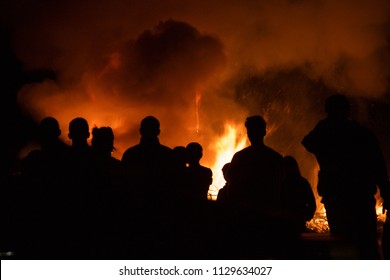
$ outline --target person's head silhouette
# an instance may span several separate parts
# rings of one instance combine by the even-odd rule
[[[223,178],[224,176],[225,181],[228,181],[228,173],[230,165],[230,162],[225,164],[224,165],[222,168]]]
[[[68,136],[72,141],[72,145],[75,146],[80,146],[87,145],[87,140],[90,136],[89,127],[88,122],[83,118],[79,117],[72,120],[69,125],[69,132]]]
[[[195,142],[190,142],[186,147],[187,154],[187,158],[189,165],[191,165],[198,164],[203,155],[203,149],[201,145],[199,143]]]
[[[110,156],[112,152],[114,149],[114,135],[113,131],[111,127],[103,127],[99,128],[95,127],[92,131],[92,139],[91,144],[94,149],[98,154]]]
[[[255,116],[251,116],[247,118],[245,124],[247,131],[248,138],[252,145],[255,144],[259,143],[263,143],[264,136],[266,135],[266,123],[264,119],[260,116],[256,115]]]
[[[330,119],[339,120],[345,120],[348,118],[350,111],[350,103],[347,97],[341,94],[337,94],[328,97],[325,102],[325,110],[327,114]]]
[[[39,125],[38,131],[39,135],[39,139],[42,145],[44,146],[54,142],[58,140],[58,138],[61,134],[61,132],[58,121],[55,118],[51,117],[44,117],[46,118],[42,119]]]
[[[160,124],[158,120],[158,119],[153,116],[146,116],[141,122],[140,129],[140,133],[143,139],[152,139],[157,138],[160,133]]]

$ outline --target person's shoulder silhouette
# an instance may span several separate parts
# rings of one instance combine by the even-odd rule
[[[38,141],[40,147],[30,152],[21,162],[21,171],[22,175],[27,175],[42,179],[45,178],[58,176],[58,172],[61,171],[62,165],[69,148],[60,138],[61,132],[58,121],[53,117],[45,117],[40,122],[38,126]]]
[[[97,171],[95,157],[92,149],[88,142],[90,136],[89,125],[86,119],[79,117],[75,117],[69,124],[69,129],[68,136],[72,143],[67,158],[67,162],[68,182],[69,186],[80,190],[92,187],[95,181],[95,176]]]
[[[326,118],[319,121],[315,127],[302,139],[302,145],[315,156],[320,167],[317,190],[325,207],[331,234],[337,236],[348,237],[347,240],[355,245],[358,258],[377,258],[378,252],[375,202],[375,196],[378,186],[383,199],[388,202],[390,188],[386,164],[377,139],[374,133],[369,129],[350,119],[350,109],[353,104],[345,95],[335,94],[326,99],[325,106]],[[345,214],[353,208],[356,214],[346,218]]]
[[[45,117],[40,122],[38,126],[38,138],[40,147],[30,152],[21,162],[21,172],[19,185],[23,187],[19,192],[20,198],[18,203],[19,211],[23,210],[24,214],[18,218],[17,223],[22,223],[20,236],[22,234],[21,243],[26,247],[20,248],[21,253],[32,254],[39,258],[43,258],[52,257],[57,255],[58,244],[54,243],[60,234],[59,230],[61,222],[59,216],[61,209],[59,202],[65,176],[64,177],[65,158],[69,148],[60,139],[61,132],[58,121],[52,117]]]
[[[44,117],[40,122],[38,128],[38,139],[40,148],[32,151],[22,161],[22,172],[25,172],[35,170],[34,172],[39,170],[42,171],[46,169],[59,168],[58,164],[63,160],[69,148],[65,143],[60,140],[61,130],[58,121],[53,117]],[[45,167],[42,170],[42,165]],[[47,170],[48,173],[52,171]]]
[[[172,149],[161,144],[159,140],[160,130],[160,122],[156,117],[152,116],[148,116],[141,120],[139,132],[141,136],[139,144],[131,147],[126,150],[122,157],[122,162],[126,165],[133,165],[136,160],[138,165],[143,164],[152,164],[154,163],[163,157],[171,157],[170,161],[173,162],[173,151]]]
[[[95,164],[93,152],[91,147],[88,142],[90,136],[89,125],[86,119],[79,117],[75,117],[69,124],[69,131],[68,136],[72,143],[68,155],[68,166],[70,170],[76,177],[83,178],[94,176],[95,168]]]
[[[290,222],[294,229],[300,232],[306,231],[306,222],[312,219],[316,210],[316,203],[314,194],[308,180],[302,176],[296,159],[291,156],[285,156],[283,159],[284,174],[283,179],[282,201],[286,216],[290,217]]]
[[[203,148],[199,143],[195,142],[191,142],[186,146],[188,167],[187,171],[188,175],[187,179],[191,189],[192,190],[188,190],[193,193],[193,198],[199,201],[207,200],[207,196],[209,188],[212,183],[212,178],[213,174],[211,169],[200,164],[200,161],[203,156]]]
[[[247,135],[251,145],[234,154],[230,164],[228,173],[229,191],[229,209],[232,214],[233,234],[243,241],[238,242],[234,241],[233,246],[240,258],[244,257],[261,257],[279,257],[282,252],[284,240],[278,237],[283,230],[284,232],[281,216],[281,206],[282,176],[283,172],[282,163],[282,155],[266,145],[265,146],[264,140],[266,133],[266,123],[262,116],[257,115],[247,117],[245,124]],[[262,244],[260,249],[259,244]]]
[[[141,120],[139,131],[141,138],[139,143],[127,149],[123,155],[121,160],[125,169],[128,184],[135,191],[137,213],[142,233],[140,237],[143,242],[137,246],[143,246],[142,252],[148,255],[153,254],[161,254],[162,248],[169,243],[169,238],[167,237],[169,224],[166,219],[171,213],[172,203],[173,197],[176,190],[175,182],[177,181],[177,176],[174,155],[172,149],[164,145],[160,144],[159,138],[160,132],[160,122],[155,116],[148,116]]]
[[[261,116],[255,115],[247,118],[245,124],[247,135],[251,145],[235,153],[231,161],[229,169],[229,183],[231,198],[242,206],[249,207],[249,205],[274,209],[280,207],[280,195],[282,167],[282,155],[266,145],[263,140],[266,134],[266,122]],[[259,204],[259,200],[264,202]]]
[[[226,204],[226,203],[228,200],[228,195],[229,181],[228,174],[229,170],[230,162],[223,165],[222,170],[223,176],[226,182],[224,186],[220,189],[219,189],[217,197],[217,202],[220,204]]]
[[[126,242],[124,235],[128,238],[131,238],[131,233],[121,233],[128,227],[121,223],[128,216],[131,211],[131,199],[130,201],[131,194],[124,187],[123,183],[124,175],[121,162],[112,156],[112,152],[115,150],[114,145],[114,133],[111,127],[93,127],[92,134],[91,146],[97,171],[95,174],[96,182],[94,190],[94,199],[92,207],[92,217],[93,223],[91,223],[96,232],[91,238],[95,244],[98,244],[100,250],[96,253],[98,257],[107,258],[116,258],[122,254],[123,247]]]

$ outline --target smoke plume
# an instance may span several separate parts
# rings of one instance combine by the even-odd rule
[[[211,164],[214,155],[210,144],[220,136],[227,121],[241,125],[248,114],[264,114],[269,124],[269,143],[285,154],[292,154],[299,157],[306,167],[314,163],[299,145],[301,139],[322,115],[322,100],[330,92],[340,91],[354,98],[358,98],[389,101],[388,86],[390,70],[389,26],[390,2],[385,0],[339,1],[326,0],[228,1],[180,1],[176,0],[160,1],[115,0],[105,1],[5,1],[1,10],[2,22],[11,30],[14,49],[26,69],[51,69],[57,73],[57,79],[26,85],[19,93],[19,104],[37,120],[47,115],[52,115],[60,120],[65,139],[69,120],[79,116],[85,117],[92,126],[112,125],[116,136],[117,158],[129,146],[138,142],[138,123],[145,115],[154,115],[160,119],[162,127],[161,141],[170,146],[184,145],[191,141],[198,141],[206,148],[205,159]]]

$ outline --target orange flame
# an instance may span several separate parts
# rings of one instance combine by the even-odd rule
[[[246,138],[243,134],[235,125],[226,123],[225,126],[224,134],[214,143],[212,148],[216,151],[216,159],[214,164],[212,168],[213,174],[213,183],[210,187],[208,195],[209,199],[215,200],[217,196],[219,189],[223,188],[225,181],[224,176],[223,178],[222,168],[225,164],[230,162],[235,152],[239,151],[245,147],[247,143]]]
[[[200,91],[197,90],[195,94],[195,105],[196,121],[196,133],[199,134],[200,125],[199,122],[199,109],[200,105],[201,95]]]

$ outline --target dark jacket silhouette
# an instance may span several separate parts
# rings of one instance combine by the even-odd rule
[[[245,125],[247,129],[247,135],[252,145],[234,154],[230,165],[228,174],[229,188],[229,202],[232,215],[232,240],[234,240],[233,248],[239,258],[245,257],[256,258],[274,258],[281,257],[280,249],[284,248],[282,240],[277,240],[277,235],[283,232],[280,216],[281,212],[282,170],[282,157],[280,154],[264,144],[264,137],[266,134],[266,124],[263,118],[259,116],[252,116],[247,118]]]
[[[265,121],[259,116],[248,117],[246,122],[247,134],[252,145],[234,154],[230,164],[228,176],[229,182],[229,198],[237,207],[244,208],[262,215],[270,216],[280,211],[281,203],[281,193],[282,163],[282,157],[280,154],[264,144],[263,139],[266,133],[265,126]]]
[[[203,203],[207,201],[208,192],[209,188],[212,183],[212,169],[205,167],[200,164],[200,161],[203,155],[203,148],[199,143],[193,142],[186,146],[188,166],[187,171],[187,178],[188,185],[189,199],[197,203]]]
[[[373,132],[354,121],[348,119],[350,107],[349,100],[343,95],[333,95],[326,100],[325,109],[327,113],[327,118],[321,120],[309,134],[303,138],[302,143],[307,150],[315,155],[320,167],[318,178],[318,192],[321,197],[325,207],[331,233],[342,237],[356,245],[358,251],[356,258],[378,258],[378,250],[376,225],[375,194],[378,186],[385,201],[389,201],[389,183],[386,166],[378,141]]]
[[[141,253],[146,258],[157,257],[161,254],[167,254],[170,252],[164,252],[163,247],[169,244],[171,225],[171,206],[175,188],[174,184],[175,180],[175,162],[172,148],[160,144],[158,137],[160,133],[160,123],[154,116],[148,116],[141,121],[140,130],[141,138],[140,143],[126,150],[121,160],[126,171],[128,180],[127,181],[128,187],[134,190],[136,213],[140,240],[139,242]]]
[[[125,238],[131,238],[131,235],[123,236],[126,229],[125,224],[123,221],[130,218],[128,194],[123,184],[124,174],[121,162],[112,156],[114,149],[114,134],[111,127],[95,127],[92,131],[92,136],[91,145],[97,170],[95,174],[96,186],[93,193],[94,199],[93,204],[92,223],[94,234],[92,237],[94,250],[93,253],[95,257],[106,259],[121,258],[125,256],[122,250],[125,246]]]
[[[132,183],[140,187],[139,191],[143,194],[142,200],[147,201],[147,205],[154,207],[161,203],[162,198],[169,192],[170,185],[172,178],[175,164],[173,150],[166,146],[160,144],[158,137],[160,133],[159,122],[155,117],[149,116],[142,120],[140,129],[141,137],[140,143],[126,150],[122,157],[122,163],[131,176]],[[152,201],[156,202],[157,204],[152,203]]]
[[[18,226],[17,235],[21,238],[18,240],[17,257],[38,258],[54,258],[58,257],[58,245],[62,237],[61,230],[63,223],[61,214],[63,210],[61,199],[63,193],[65,176],[64,177],[65,159],[70,148],[60,140],[61,131],[57,120],[52,117],[46,117],[39,122],[38,133],[40,148],[32,151],[21,161],[21,173],[19,177],[19,198],[17,202],[18,207],[17,211],[18,215],[15,221]]]
[[[310,184],[307,179],[301,176],[298,164],[294,157],[290,156],[283,157],[284,174],[283,179],[282,202],[285,214],[288,219],[289,225],[294,228],[292,229],[299,233],[306,231],[306,223],[312,219],[316,210],[316,201]]]
[[[69,124],[69,130],[68,137],[72,140],[72,144],[66,159],[66,187],[63,192],[62,201],[64,208],[64,232],[67,236],[64,238],[65,254],[69,254],[82,259],[87,258],[92,258],[94,247],[92,242],[94,233],[93,220],[95,213],[95,198],[96,184],[97,180],[96,175],[97,170],[96,163],[92,149],[88,144],[88,140],[90,136],[89,125],[86,119],[79,117],[73,119]]]
[[[178,208],[175,215],[176,219],[175,223],[177,228],[176,235],[176,251],[179,258],[204,259],[208,254],[209,245],[207,239],[208,233],[211,234],[211,230],[208,226],[208,220],[210,213],[207,208],[208,204],[208,191],[212,181],[212,170],[201,165],[200,161],[203,155],[203,148],[198,142],[191,142],[185,148],[185,158],[186,166],[184,172],[184,176],[178,192],[177,203]]]
[[[217,197],[217,202],[220,206],[224,206],[225,205],[227,200],[228,200],[228,190],[229,186],[228,175],[230,163],[231,162],[227,163],[223,166],[222,171],[224,178],[226,182],[224,186],[220,189],[219,189]]]

